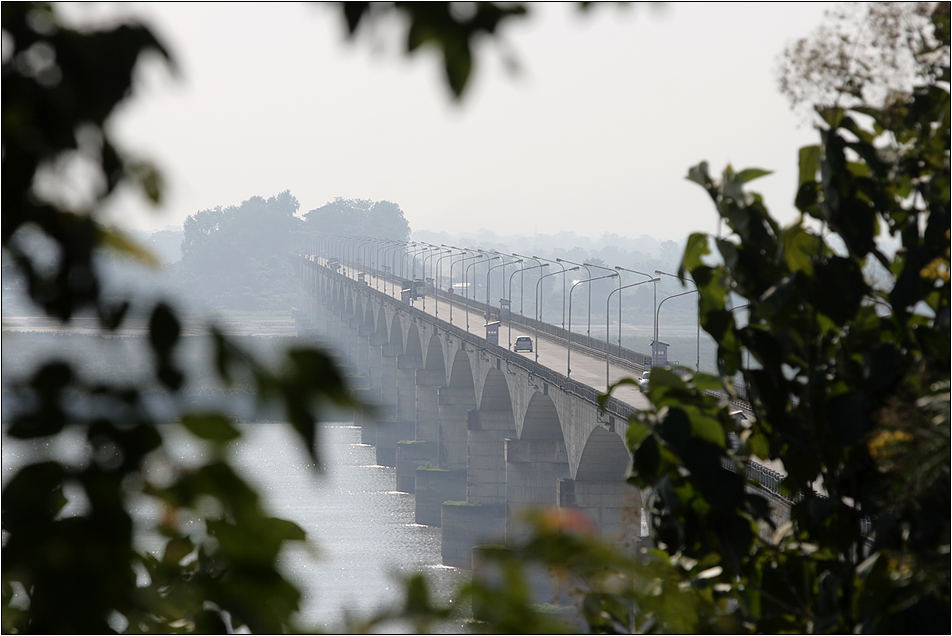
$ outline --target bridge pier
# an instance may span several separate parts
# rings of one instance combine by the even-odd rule
[[[534,507],[558,504],[558,482],[570,476],[568,458],[564,441],[560,439],[528,439],[524,440],[508,439],[505,446],[506,478],[506,543],[512,545],[517,544],[528,536],[529,530],[522,517]]]
[[[439,441],[440,437],[439,426],[438,391],[445,379],[445,373],[441,370],[417,369],[415,373],[415,435],[412,443],[398,445],[396,459],[396,490],[404,492],[415,493],[415,475],[416,469],[428,463],[432,466],[439,466]]]
[[[440,467],[450,470],[460,470],[465,471],[467,467],[467,438],[469,415],[469,411],[475,408],[475,397],[472,389],[467,387],[455,387],[450,386],[438,388],[438,404],[440,427],[440,440],[439,459]]]
[[[637,548],[640,533],[642,502],[639,490],[620,480],[593,481],[589,480],[575,480],[567,477],[558,480],[558,502],[561,507],[574,508],[586,512],[594,523],[602,537],[626,548]]]
[[[415,472],[415,520],[417,524],[440,527],[442,523],[442,511],[443,503],[447,501],[465,502],[466,490],[466,470],[449,470],[436,467],[418,467]]]

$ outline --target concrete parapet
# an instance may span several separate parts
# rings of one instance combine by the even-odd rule
[[[441,508],[444,501],[463,501],[466,496],[466,470],[460,470],[451,471],[435,468],[419,467],[415,472],[415,521],[419,524],[440,527],[442,517]]]

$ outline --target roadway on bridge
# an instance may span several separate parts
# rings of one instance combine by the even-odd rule
[[[538,362],[548,368],[565,375],[568,361],[568,350],[565,343],[550,338],[541,332],[537,335],[534,329],[528,329],[519,324],[512,325],[507,322],[500,325],[499,336],[500,346],[510,349],[517,337],[527,336],[533,339],[534,352],[519,352],[530,360],[534,360],[538,350]],[[485,319],[482,314],[451,303],[436,296],[410,302],[414,307],[446,322],[450,322],[450,309],[452,305],[452,324],[459,328],[466,329],[468,315],[470,334],[485,338]],[[606,391],[606,357],[601,355],[596,356],[573,346],[571,357],[571,378],[602,392]],[[617,388],[612,395],[620,401],[640,410],[650,408],[650,402],[637,386],[626,385]],[[612,383],[624,378],[636,379],[637,374],[628,368],[610,363],[608,371],[608,380]],[[378,291],[399,300],[401,291],[388,282],[374,279],[368,271],[366,276],[371,279],[370,285]],[[754,461],[784,476],[785,471],[781,462],[761,459]],[[341,273],[356,281],[356,270],[346,266]],[[748,409],[743,409],[748,418],[754,417]]]
[[[499,345],[510,350],[517,337],[527,336],[533,339],[534,352],[518,352],[534,362],[538,353],[538,363],[566,376],[569,355],[566,343],[552,339],[542,332],[537,335],[534,330],[519,324],[513,324],[502,321],[499,332]],[[636,379],[636,373],[628,368],[610,363],[606,379],[606,357],[602,355],[595,356],[573,344],[571,355],[571,378],[604,393],[607,387],[606,380],[612,383],[624,378]],[[462,329],[467,329],[467,318],[470,334],[485,338],[485,318],[481,313],[453,304],[436,296],[411,301],[412,306]],[[650,407],[648,399],[636,386],[626,385],[617,388],[612,395],[618,400],[640,410]],[[388,283],[371,279],[371,287],[400,301],[400,290]],[[352,279],[356,279],[355,270],[347,267],[343,274]],[[369,271],[366,277],[371,278]]]

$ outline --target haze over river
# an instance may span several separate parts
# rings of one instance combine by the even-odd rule
[[[294,521],[304,529],[317,554],[297,544],[282,558],[287,573],[304,594],[301,616],[303,625],[331,631],[342,622],[345,610],[359,616],[369,616],[375,609],[403,602],[402,585],[393,574],[422,571],[429,577],[432,591],[445,601],[468,577],[469,573],[441,565],[440,529],[414,523],[414,495],[395,491],[395,469],[376,465],[374,447],[360,443],[360,428],[349,424],[323,424],[320,445],[327,470],[320,476],[314,472],[300,442],[293,437],[288,427],[275,423],[245,424],[243,439],[233,452],[236,465],[244,469],[245,476],[256,485],[271,514]],[[3,439],[3,482],[10,478],[18,467],[35,460],[37,454],[21,441]],[[194,447],[183,446],[184,436],[167,427],[171,445],[185,464],[201,457]],[[442,627],[448,631],[467,631],[462,619]],[[59,443],[53,451],[59,456],[78,456]],[[391,623],[390,628],[398,632],[406,631]],[[149,516],[152,511],[142,510],[139,514]]]

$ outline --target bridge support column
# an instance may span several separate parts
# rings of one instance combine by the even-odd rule
[[[398,420],[414,422],[416,418],[416,372],[422,365],[421,358],[405,355],[399,355],[397,359],[396,378],[396,415]]]
[[[411,421],[377,421],[375,434],[376,460],[378,465],[393,467],[397,467],[397,451],[398,443],[402,441],[412,441],[414,436],[415,423]]]
[[[416,384],[415,403],[417,430],[416,428],[416,439],[431,442],[439,442],[440,431],[439,418],[439,391],[445,381],[445,373],[440,370],[418,369],[416,373],[415,380]],[[439,459],[438,455],[434,459],[435,463]]]
[[[382,356],[382,347],[384,343],[380,335],[374,334],[369,337],[368,342],[368,372],[370,380],[370,385],[376,388],[379,394],[382,387],[382,373],[383,369]]]
[[[558,504],[558,481],[570,477],[567,453],[564,442],[560,439],[533,439],[523,440],[507,439],[505,449],[506,473],[506,544],[518,543],[528,535],[528,529],[521,518],[531,507]]]
[[[475,397],[472,388],[454,387],[439,387],[438,392],[440,427],[440,467],[452,470],[466,470],[467,464],[467,446],[469,411],[475,408]]]
[[[636,548],[640,535],[642,501],[639,490],[621,480],[599,481],[564,479],[559,480],[558,488],[559,506],[564,507],[572,507],[586,512],[596,524],[602,537],[613,541],[618,545],[629,548]]]
[[[501,538],[504,532],[505,504],[477,504],[469,502],[450,502],[442,504],[441,527],[441,552],[443,564],[464,569],[473,569],[473,549],[477,545]]]
[[[505,449],[506,439],[515,433],[512,411],[468,410],[467,435],[467,479],[466,502],[443,503],[442,510],[441,550],[444,565],[470,569],[473,561],[473,548],[479,544],[503,539],[505,535],[506,472]]]
[[[384,422],[396,420],[396,372],[397,356],[391,344],[384,344],[381,348],[381,379],[379,395],[380,403],[378,422]],[[377,444],[375,429],[372,436],[362,435],[362,443]]]
[[[447,501],[464,501],[466,494],[466,470],[447,470],[434,467],[418,467],[415,472],[415,520],[417,524],[440,527],[442,520],[442,504]]]
[[[356,342],[356,354],[355,361],[358,372],[369,378],[370,373],[369,354],[370,328],[363,324],[358,327]]]
[[[445,381],[445,374],[441,371],[417,369],[415,373],[415,435],[413,443],[398,444],[396,458],[396,490],[404,492],[415,492],[415,477],[416,469],[429,463],[433,467],[439,466],[439,425],[438,392],[440,385]]]
[[[505,504],[507,475],[505,450],[506,440],[515,434],[514,421],[512,411],[474,410],[468,412],[467,451],[467,501],[474,504]]]

